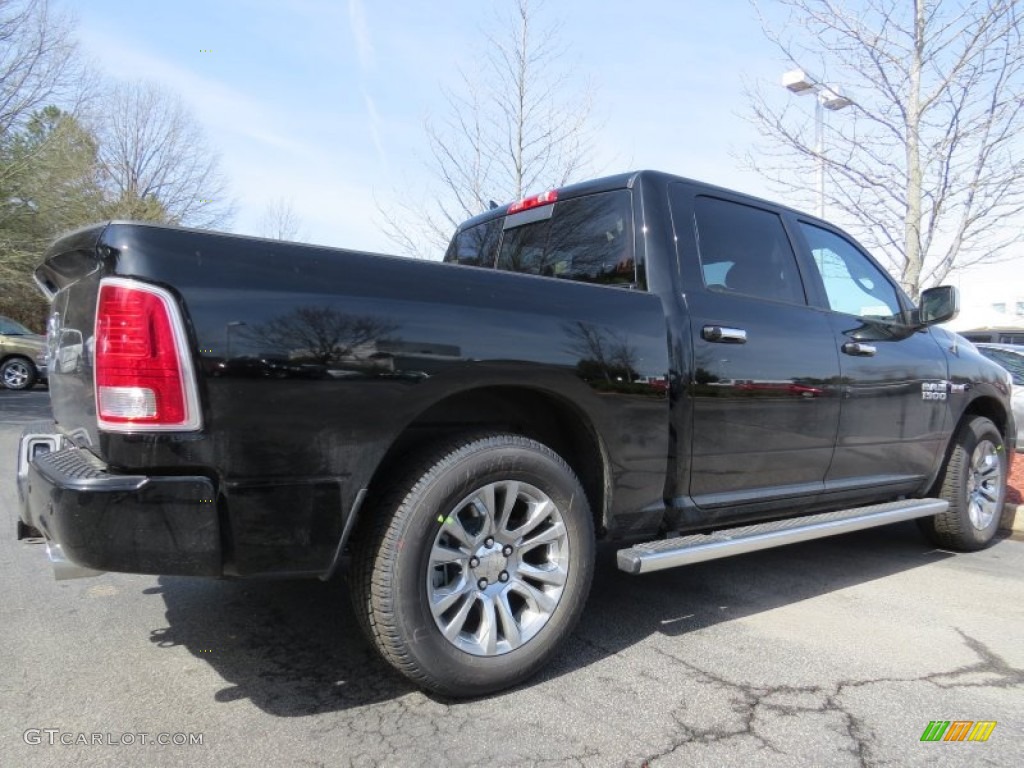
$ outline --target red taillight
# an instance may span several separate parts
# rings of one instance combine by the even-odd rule
[[[113,431],[170,430],[194,430],[200,427],[194,376],[187,352],[185,333],[173,299],[169,293],[157,287],[120,278],[111,278],[101,282],[95,325],[95,379],[98,423],[100,428]]]
[[[507,213],[513,214],[543,205],[551,204],[557,201],[557,190],[550,190],[543,193],[531,196],[510,204]]]

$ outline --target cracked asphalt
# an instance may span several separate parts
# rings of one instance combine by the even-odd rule
[[[1020,766],[1024,744],[1024,542],[1004,538],[981,554],[957,555],[930,548],[910,523],[639,577],[616,571],[613,548],[602,549],[594,588],[582,623],[561,655],[532,682],[502,695],[459,703],[425,695],[391,672],[359,635],[343,582],[226,582],[116,574],[55,583],[40,545],[15,542],[14,451],[21,424],[48,415],[46,392],[0,393],[0,653],[0,765],[9,766],[531,766]],[[986,743],[921,743],[919,739],[930,720],[992,720],[998,723]],[[104,742],[141,733],[202,733],[202,745],[59,744],[97,733]],[[25,743],[28,729],[40,729],[39,744]],[[56,729],[53,746],[42,729]]]

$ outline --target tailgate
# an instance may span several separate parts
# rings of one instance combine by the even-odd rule
[[[75,436],[76,442],[95,445],[98,441],[93,386],[92,353],[93,331],[99,280],[109,269],[99,244],[107,224],[98,224],[64,235],[49,248],[42,263],[35,271],[36,281],[52,301],[48,326],[48,344],[49,388],[54,417],[64,434]]]

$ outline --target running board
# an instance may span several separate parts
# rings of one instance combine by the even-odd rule
[[[617,551],[618,568],[632,574],[646,573],[859,530],[942,513],[948,509],[948,501],[928,498],[898,501],[721,530],[708,534],[697,534],[642,543]]]

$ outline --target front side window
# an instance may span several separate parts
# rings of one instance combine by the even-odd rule
[[[711,290],[727,293],[735,293],[791,303],[805,303],[805,298],[793,250],[780,217],[771,211],[715,198],[698,196],[693,204],[698,241],[698,248],[705,285]]]
[[[832,232],[801,221],[800,226],[807,240],[816,267],[822,280],[831,310],[841,313],[889,322],[900,322],[902,318],[901,308],[895,289],[878,267],[868,260],[864,254],[848,240]]]

